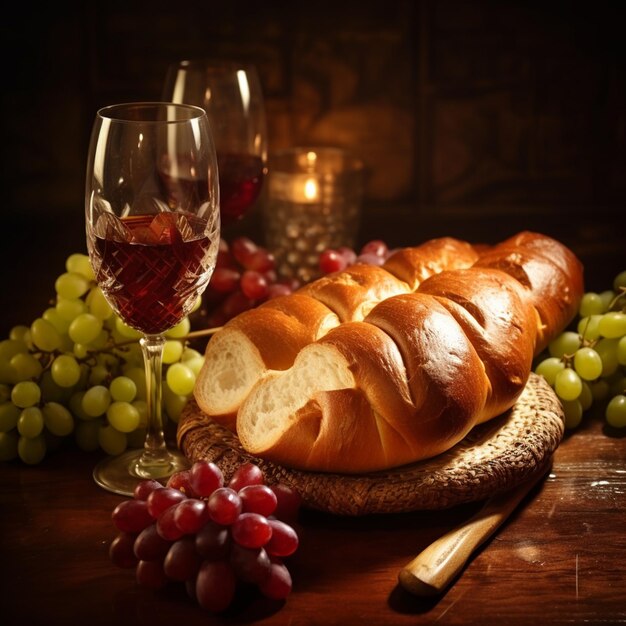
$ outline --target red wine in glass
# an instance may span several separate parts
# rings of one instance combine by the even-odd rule
[[[202,232],[201,222],[196,216],[164,212],[158,214],[136,215],[119,219],[112,217],[104,234],[97,233],[95,239],[95,252],[100,260],[97,278],[104,292],[114,303],[120,315],[130,326],[149,335],[159,334],[177,325],[192,307],[205,281],[198,280],[201,275],[207,276],[205,258],[210,245],[207,235],[194,236],[194,232]],[[112,220],[122,223],[116,225]]]
[[[265,172],[263,160],[258,156],[250,154],[224,153],[217,153],[219,176],[220,198],[220,210],[222,225],[228,225],[238,221],[243,217],[256,200],[260,192]]]

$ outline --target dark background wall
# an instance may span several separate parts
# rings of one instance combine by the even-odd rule
[[[369,176],[361,240],[380,236],[393,245],[414,244],[430,236],[468,234],[492,242],[521,228],[533,228],[559,236],[583,257],[625,260],[626,194],[626,70],[620,2],[581,3],[560,1],[470,0],[283,1],[111,2],[53,3],[35,11],[30,4],[14,8],[14,17],[3,15],[2,32],[2,281],[9,289],[38,288],[60,272],[66,255],[83,247],[83,195],[85,160],[91,124],[98,107],[120,101],[159,99],[167,62],[198,56],[236,57],[257,63],[268,109],[270,149],[305,143],[328,143],[348,147],[366,161]],[[255,217],[242,227],[255,232]]]

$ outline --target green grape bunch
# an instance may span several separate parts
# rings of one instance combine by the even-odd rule
[[[604,416],[608,425],[614,428],[626,428],[626,270],[614,277],[613,288],[599,293],[586,291],[581,300],[577,317],[572,330],[565,330],[548,345],[548,353],[540,355],[534,371],[545,378],[561,401],[565,416],[565,424],[568,429],[574,429],[580,425],[585,413],[596,403],[603,403]]]
[[[88,256],[75,252],[66,259],[65,270],[55,281],[55,297],[48,308],[29,325],[19,325],[12,328],[8,337],[0,342],[0,462],[18,458],[26,464],[38,464],[66,438],[72,437],[79,449],[90,452],[100,449],[111,455],[121,454],[126,448],[143,446],[147,421],[146,384],[142,352],[139,343],[140,333],[125,324],[109,305],[97,283]],[[204,361],[203,355],[189,345],[190,319],[186,317],[167,333],[163,357],[163,423],[177,423],[182,410],[192,393],[196,377]],[[198,298],[195,310],[201,305]]]

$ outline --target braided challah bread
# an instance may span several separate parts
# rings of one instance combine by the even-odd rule
[[[384,469],[428,458],[447,450],[461,440],[474,425],[497,416],[512,406],[527,383],[533,357],[573,318],[583,292],[582,267],[574,255],[558,241],[539,234],[523,232],[495,246],[475,248],[466,242],[445,238],[395,252],[382,268],[359,265],[315,281],[293,294],[273,300],[230,321],[208,344],[204,366],[196,382],[195,397],[201,409],[210,417],[236,430],[242,446],[251,454],[294,468],[352,473]]]

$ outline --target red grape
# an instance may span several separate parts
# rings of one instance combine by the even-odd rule
[[[385,258],[388,253],[388,248],[385,242],[380,240],[371,240],[362,247],[360,251],[360,255],[371,254],[381,257]]]
[[[252,300],[260,300],[266,298],[268,294],[268,283],[265,277],[259,272],[252,270],[246,270],[241,277],[241,289],[244,295]]]
[[[184,533],[178,526],[175,521],[176,505],[174,505],[161,512],[161,513],[157,519],[156,526],[158,534],[164,539],[170,541],[174,541],[182,537]]]
[[[191,538],[185,537],[174,542],[171,546],[164,560],[163,567],[164,571],[168,578],[177,581],[183,582],[195,577],[199,569],[201,562],[201,558],[196,551],[195,546],[195,541]]]
[[[269,556],[265,549],[261,548],[253,549],[245,548],[237,544],[233,544],[230,556],[230,561],[234,569],[236,576],[241,580],[248,583],[261,584],[269,577],[271,569],[271,561]]]
[[[156,524],[152,524],[143,530],[136,538],[134,544],[134,552],[136,557],[143,561],[162,561],[170,547],[171,543],[160,536],[157,531]]]
[[[299,493],[284,483],[279,483],[271,486],[272,491],[274,492],[277,498],[277,506],[274,515],[279,519],[289,523],[296,522],[301,505],[301,497]]]
[[[270,519],[268,522],[272,529],[272,536],[266,547],[268,554],[272,556],[284,557],[289,556],[295,552],[299,544],[298,536],[295,530],[287,524],[277,519]]]
[[[287,285],[278,283],[275,283],[268,286],[268,294],[267,298],[270,299],[291,294],[292,292],[291,288]]]
[[[382,265],[385,261],[385,258],[376,254],[371,252],[367,253],[363,253],[358,256],[355,262],[369,265],[378,266]]]
[[[331,249],[327,249],[320,254],[319,261],[319,268],[322,273],[327,274],[342,270],[346,268],[347,264],[345,257],[335,250]]]
[[[356,252],[351,248],[346,246],[343,246],[337,249],[337,251],[346,261],[347,267],[355,263],[357,256]]]
[[[271,539],[272,529],[267,519],[263,516],[256,513],[242,513],[237,520],[231,527],[231,532],[233,540],[243,547],[250,548],[258,548],[262,547]]]
[[[211,612],[218,613],[225,610],[231,603],[235,594],[236,584],[236,578],[232,566],[227,561],[204,561],[201,566],[196,579],[196,598],[199,604],[202,608]]]
[[[239,490],[243,512],[253,512],[267,517],[273,514],[277,505],[277,498],[274,492],[266,485],[249,485]]]
[[[162,487],[153,491],[149,496],[147,500],[147,507],[150,514],[154,519],[157,519],[163,511],[183,500],[186,499],[186,495],[179,490],[169,487]]]
[[[218,560],[225,559],[228,555],[231,545],[231,538],[228,529],[212,522],[209,522],[196,534],[195,539],[196,551],[203,557],[208,560]]]
[[[225,526],[233,524],[238,518],[242,508],[242,502],[240,496],[232,489],[228,487],[222,487],[215,490],[208,499],[207,506],[210,518],[217,523]]]
[[[206,501],[194,498],[189,498],[176,505],[174,516],[174,521],[177,526],[183,533],[190,534],[195,534],[200,530],[209,519],[209,513]]]
[[[266,581],[259,586],[260,591],[268,598],[280,600],[286,598],[292,590],[292,581],[291,576],[287,568],[284,564],[276,563],[272,563],[270,575]]]
[[[237,468],[237,469],[233,474],[228,485],[233,490],[238,491],[248,485],[264,484],[264,476],[262,470],[256,465],[252,463],[245,463]]]
[[[220,293],[232,293],[238,288],[241,277],[241,273],[235,269],[224,267],[220,267],[215,269],[210,281],[210,285],[211,289]]]
[[[138,560],[134,552],[135,535],[131,533],[121,532],[112,541],[109,548],[109,556],[112,563],[121,568],[132,568],[137,565]]]
[[[151,479],[152,480],[143,480],[139,482],[135,488],[133,496],[136,500],[147,500],[147,499],[151,492],[158,488],[162,488],[163,486],[159,481]]]
[[[223,475],[219,467],[211,462],[202,460],[194,463],[190,471],[190,481],[192,488],[197,495],[201,497],[208,497],[218,488],[223,486]]]
[[[126,500],[117,505],[112,513],[112,520],[117,529],[125,532],[138,533],[152,523],[152,519],[147,502],[143,500],[136,500]]]
[[[183,492],[188,498],[193,498],[197,495],[193,491],[190,480],[190,470],[182,470],[171,475],[166,484],[166,486]]]
[[[240,265],[247,269],[252,267],[251,264],[258,249],[258,247],[249,237],[236,237],[231,244],[231,251],[234,257]]]
[[[257,247],[257,249],[248,256],[246,260],[247,260],[246,268],[260,272],[267,272],[275,268],[275,259],[272,253],[265,249],[266,248]]]
[[[160,589],[166,586],[168,581],[167,577],[163,569],[162,563],[158,561],[139,561],[139,562],[136,568],[136,576],[137,582],[140,586],[155,589]]]

